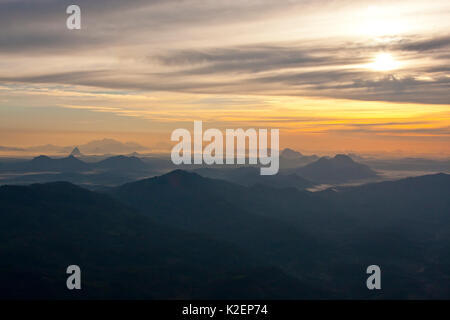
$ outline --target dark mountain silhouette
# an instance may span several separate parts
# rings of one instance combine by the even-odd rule
[[[240,168],[221,169],[219,168],[200,168],[193,171],[204,177],[226,180],[235,183],[246,186],[251,186],[260,184],[280,188],[293,187],[302,190],[316,185],[312,182],[295,174],[280,174],[269,176],[262,176],[260,173],[260,168],[254,167],[242,167]]]
[[[128,154],[139,151],[145,151],[147,148],[136,143],[132,142],[125,142],[125,143],[112,139],[105,138],[101,140],[94,140],[84,144],[76,146],[59,146],[50,144],[18,148],[14,147],[0,146],[0,151],[32,152],[34,153],[49,154],[65,154],[69,153],[76,148],[81,152],[87,154],[107,155]]]
[[[120,155],[121,156],[116,156],[110,157],[106,159],[93,164],[93,167],[98,168],[103,170],[126,171],[146,171],[150,167],[140,159],[133,156],[129,157]]]
[[[284,148],[280,154],[281,157],[290,158],[299,158],[303,156],[300,152],[293,150],[289,148]]]
[[[252,253],[246,252],[230,244],[222,243],[207,237],[186,232],[157,224],[148,217],[139,214],[104,195],[88,191],[67,183],[53,183],[40,185],[0,187],[1,218],[0,229],[0,282],[2,286],[0,298],[29,298],[36,299],[63,298],[86,299],[109,298],[119,299],[232,298],[242,284],[247,286],[240,292],[239,297],[249,299],[308,297],[314,296],[314,290],[266,263],[254,258]],[[65,289],[66,267],[75,263],[82,268],[83,290],[76,292]]]
[[[138,157],[142,155],[137,152],[134,152],[130,154],[127,156],[134,157]]]
[[[80,146],[80,150],[85,153],[90,154],[125,154],[133,152],[145,150],[146,148],[136,143],[132,142],[128,142],[124,143],[113,139],[109,139],[105,138],[106,139],[91,141],[85,144]]]
[[[323,157],[318,160],[303,167],[295,169],[294,172],[301,176],[314,182],[327,184],[330,183],[343,183],[351,181],[370,179],[376,178],[377,176],[376,172],[371,169],[367,166],[353,161],[349,156],[339,154],[332,158]]]
[[[91,167],[86,163],[78,159],[72,155],[65,158],[60,158],[56,159],[45,156],[39,156],[26,163],[23,164],[23,169],[33,171],[55,171],[72,172],[88,170]]]
[[[158,174],[160,169],[166,167],[166,161],[153,159],[144,162],[140,159],[135,157],[117,156],[112,157],[96,162],[86,162],[72,155],[66,158],[52,158],[45,156],[41,156],[37,157],[32,160],[23,160],[11,161],[0,163],[0,173],[6,173],[5,177],[0,181],[3,184],[23,184],[64,181],[72,182],[92,189],[102,188],[102,186],[115,186],[141,178],[151,176]]]
[[[78,156],[82,156],[82,154],[79,149],[78,147],[75,147],[72,151],[70,155],[75,156],[75,157]]]
[[[6,171],[8,170],[28,172],[29,171],[46,171],[69,172],[78,172],[98,169],[104,171],[111,171],[115,172],[130,171],[134,172],[138,171],[143,173],[149,171],[152,167],[150,162],[147,163],[136,157],[118,156],[113,156],[97,162],[86,162],[77,158],[73,154],[65,158],[52,158],[43,155],[36,157],[29,161],[20,161],[8,163],[3,166],[2,170]]]
[[[297,151],[287,148],[285,148],[280,154],[280,168],[283,169],[296,168],[300,166],[303,166],[319,159],[316,155],[304,155],[301,153]]]

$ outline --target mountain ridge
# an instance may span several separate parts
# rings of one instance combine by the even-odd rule
[[[0,218],[0,240],[3,244],[0,248],[0,279],[3,289],[0,293],[0,297],[22,299],[120,299],[231,298],[241,285],[241,281],[251,281],[253,285],[240,294],[243,299],[285,298],[314,296],[314,289],[306,286],[299,280],[288,276],[279,269],[253,258],[252,254],[232,245],[199,235],[161,225],[127,207],[104,194],[95,193],[66,182],[58,182],[26,186],[0,186],[0,198],[3,208]],[[65,289],[65,268],[74,263],[80,265],[83,273],[83,290],[75,293]],[[251,276],[258,273],[262,275],[258,278]],[[30,265],[25,261],[34,261]]]
[[[334,158],[322,157],[316,161],[308,164],[302,167],[297,168],[292,171],[305,178],[318,183],[342,183],[361,180],[377,178],[377,173],[371,169],[366,165],[356,162],[348,156],[341,154],[337,154]]]

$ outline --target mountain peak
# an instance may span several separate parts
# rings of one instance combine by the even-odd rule
[[[39,155],[39,156],[33,158],[32,161],[40,161],[47,160],[51,160],[51,158],[47,156],[43,155]]]
[[[176,169],[174,170],[161,176],[162,177],[182,177],[187,178],[202,177],[196,173],[192,172],[189,172],[185,170],[180,169]]]
[[[203,177],[196,173],[183,170],[177,169],[156,178],[156,182],[166,185],[170,185],[171,187],[182,188],[195,188],[208,182],[210,180]]]
[[[281,153],[281,156],[287,158],[298,158],[304,156],[299,152],[289,148],[285,148]]]
[[[337,154],[334,158],[322,157],[318,160],[303,167],[297,169],[296,172],[301,176],[316,183],[342,183],[352,181],[375,178],[377,176],[376,172],[371,169],[366,165],[352,160],[349,156],[342,154]]]
[[[336,160],[342,162],[354,162],[353,159],[346,155],[342,154],[336,154],[334,158],[334,160]]]
[[[105,138],[101,140],[94,140],[87,143],[81,146],[84,152],[90,154],[96,154],[100,153],[107,154],[112,154],[136,152],[136,151],[145,150],[145,147],[133,142],[125,142],[125,143],[109,138]]]
[[[82,154],[79,149],[78,147],[75,147],[70,154],[70,156],[81,156]]]

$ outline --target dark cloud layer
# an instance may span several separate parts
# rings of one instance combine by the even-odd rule
[[[431,38],[432,39],[415,40],[411,40],[402,42],[398,47],[399,50],[414,51],[421,52],[442,49],[446,49],[450,48],[450,36],[446,35],[446,36]]]

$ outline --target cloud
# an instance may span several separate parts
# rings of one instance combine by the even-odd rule
[[[292,1],[258,0],[241,1],[161,0],[148,1],[140,0],[121,1],[117,0],[80,0],[76,3],[82,8],[82,31],[70,32],[65,27],[65,8],[72,2],[56,0],[0,0],[0,66],[0,81],[10,83],[56,84],[96,87],[118,90],[156,91],[233,95],[264,95],[313,96],[365,100],[449,104],[449,35],[433,36],[427,33],[419,36],[404,35],[383,41],[366,41],[359,39],[336,39],[326,33],[310,34],[299,33],[296,41],[276,41],[273,36],[263,43],[254,40],[255,27],[272,20],[281,21],[294,12],[306,19],[311,12],[321,17],[328,6],[346,7],[350,1]],[[373,72],[365,65],[370,63],[376,52],[387,51],[406,61],[405,67],[389,74]],[[233,38],[238,44],[226,42],[234,29],[250,32],[248,36]],[[224,41],[213,37],[224,32]],[[189,34],[198,37],[190,41]]]
[[[298,1],[278,0],[256,0],[240,1],[218,0],[213,1],[195,0],[79,0],[75,3],[81,7],[82,29],[76,32],[66,30],[66,8],[74,2],[66,0],[1,0],[0,5],[0,53],[18,53],[23,54],[22,50],[32,50],[36,54],[58,52],[67,52],[74,49],[80,50],[95,49],[102,47],[132,45],[135,38],[145,38],[148,43],[164,41],[173,36],[172,32],[186,31],[190,28],[202,28],[231,23],[239,23],[244,20],[258,19],[285,10],[289,7],[295,6]],[[306,3],[312,1],[300,1]]]
[[[434,78],[430,80],[420,80],[409,76],[401,77],[391,74],[380,78],[367,70],[344,69],[342,70],[323,70],[303,72],[299,71],[295,72],[289,71],[280,73],[259,75],[249,72],[241,71],[245,76],[241,78],[227,77],[223,79],[211,81],[199,78],[195,75],[188,76],[184,71],[166,74],[138,73],[129,74],[123,73],[118,73],[114,70],[81,71],[14,77],[0,77],[0,81],[7,82],[34,83],[53,83],[71,85],[78,85],[120,90],[157,91],[172,91],[188,93],[223,94],[238,94],[247,95],[254,94],[296,96],[312,96],[361,100],[407,102],[439,104],[450,104],[449,94],[450,78],[443,76]],[[273,70],[269,68],[264,71]]]

